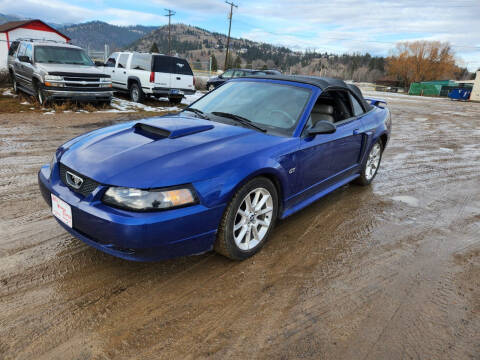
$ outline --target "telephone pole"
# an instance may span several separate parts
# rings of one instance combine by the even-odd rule
[[[228,63],[229,45],[230,39],[231,27],[233,11],[233,7],[238,8],[238,5],[237,5],[232,2],[226,1],[224,2],[230,5],[229,24],[229,28],[227,40],[226,53],[224,69],[226,72]]]
[[[168,13],[164,15],[169,18],[168,29],[168,55],[171,55],[171,17],[175,15],[175,12],[169,9],[165,9]]]

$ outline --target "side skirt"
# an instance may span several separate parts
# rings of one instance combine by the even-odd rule
[[[299,203],[291,207],[284,210],[280,218],[280,219],[284,219],[309,205],[319,199],[337,189],[351,182],[356,178],[360,176],[359,174],[354,174],[338,182],[323,190],[319,192]]]

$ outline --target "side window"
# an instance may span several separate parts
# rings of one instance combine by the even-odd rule
[[[105,66],[106,67],[115,67],[116,62],[115,58],[110,58],[106,61]]]
[[[151,55],[147,54],[133,54],[131,63],[130,68],[133,69],[138,70],[151,71]]]
[[[33,55],[32,44],[27,44],[25,51],[25,54],[24,55],[28,57],[31,61],[33,57]]]
[[[234,71],[232,70],[228,70],[224,72],[222,76],[227,79],[232,78],[233,74]]]
[[[23,56],[25,53],[25,47],[26,49],[25,43],[21,43],[20,47],[17,53],[17,57]]]
[[[241,77],[246,75],[245,72],[240,70],[236,70],[234,74],[234,78]]]
[[[352,104],[353,112],[354,116],[359,116],[363,114],[364,112],[363,108],[362,107],[356,98],[351,94],[349,94],[350,99]]]
[[[18,48],[19,46],[19,42],[17,41],[13,41],[15,42],[12,42],[10,46],[8,55],[11,56],[13,56]]]
[[[175,74],[186,75],[193,75],[193,73],[187,61],[182,59],[177,59],[173,58],[173,71]]]
[[[120,68],[125,68],[127,67],[127,63],[129,55],[130,54],[121,54],[118,61],[117,67]]]

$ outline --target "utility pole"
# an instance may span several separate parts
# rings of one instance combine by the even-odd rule
[[[168,29],[168,55],[170,55],[171,51],[171,17],[175,15],[175,12],[169,9],[165,9],[168,13],[164,15],[169,18]]]
[[[229,49],[230,35],[231,31],[231,27],[233,11],[233,7],[239,8],[237,7],[239,6],[235,4],[232,2],[226,1],[224,2],[230,5],[229,24],[229,28],[227,40],[226,53],[224,69],[225,71],[227,70]]]

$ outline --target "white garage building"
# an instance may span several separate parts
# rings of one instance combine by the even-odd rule
[[[8,52],[12,42],[19,39],[50,40],[62,42],[67,42],[71,39],[40,20],[25,20],[23,21],[17,21],[5,23],[0,25],[0,71],[7,71],[7,66]]]

